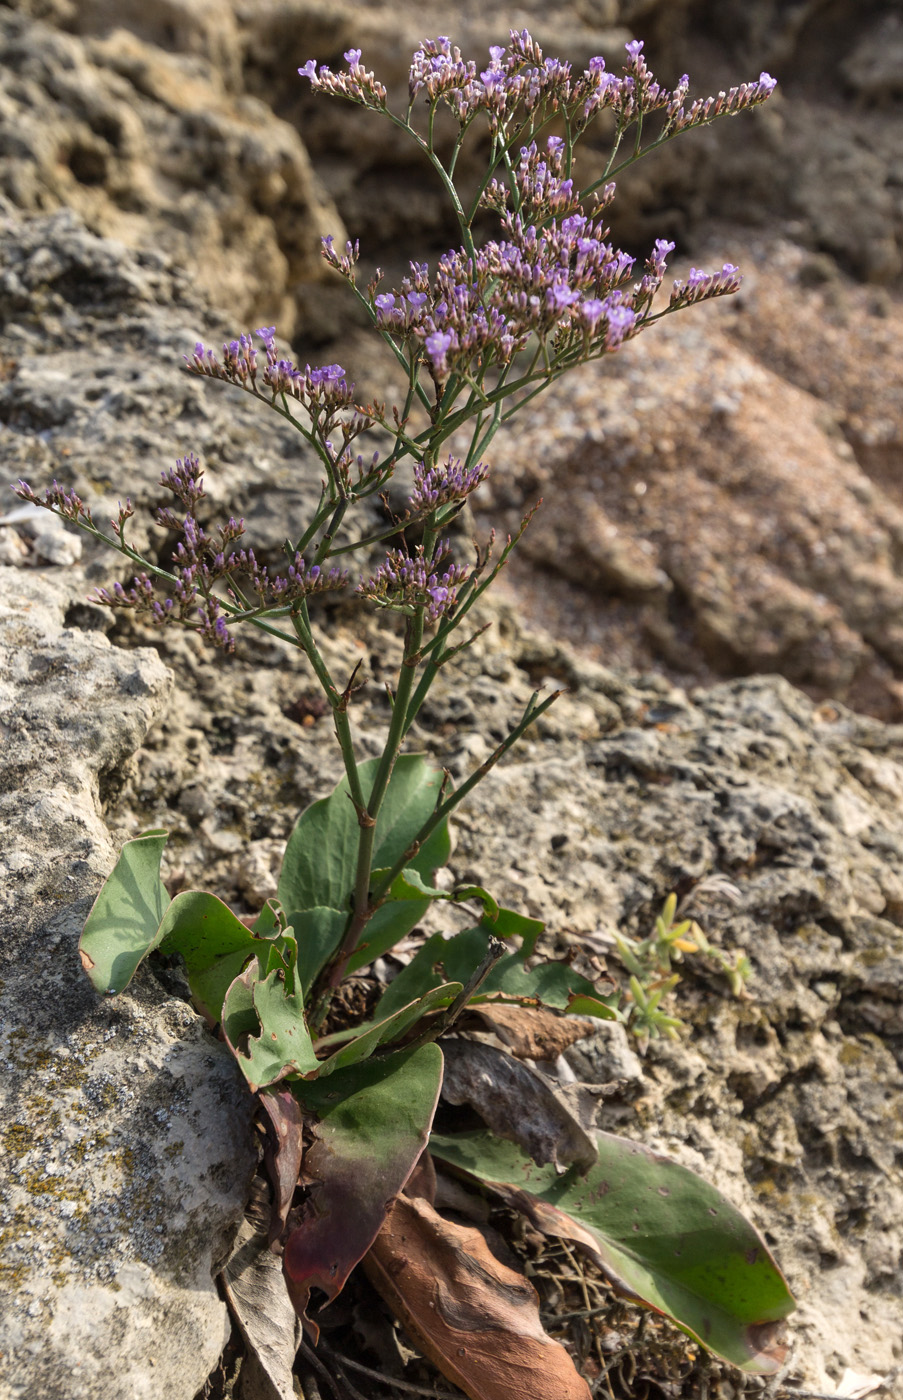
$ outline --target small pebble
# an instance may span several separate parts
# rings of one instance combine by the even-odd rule
[[[0,565],[15,567],[22,565],[29,555],[28,547],[17,531],[11,528],[0,528]]]
[[[38,558],[44,562],[61,566],[73,564],[82,557],[82,542],[78,537],[59,530],[49,530],[41,533],[34,540],[33,547]]]

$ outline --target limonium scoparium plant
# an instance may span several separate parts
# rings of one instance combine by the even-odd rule
[[[128,500],[106,533],[77,494],[55,483],[39,497],[25,482],[17,490],[115,548],[138,568],[133,579],[98,593],[101,603],[132,609],[156,625],[190,627],[227,652],[241,623],[280,637],[303,651],[328,701],[345,771],[337,790],[301,814],[288,843],[277,893],[250,928],[213,895],[184,890],[171,901],[159,875],[165,833],[153,832],[126,845],[89,918],[82,940],[82,961],[99,991],[118,993],[152,949],[183,957],[195,1003],[228,1043],[259,1102],[270,1139],[274,1247],[282,1249],[287,1289],[312,1339],[318,1327],[308,1310],[313,1287],[334,1298],[359,1260],[370,1257],[430,1132],[444,1072],[440,1040],[474,1002],[624,1020],[630,1008],[567,964],[537,961],[538,922],[504,908],[482,887],[438,889],[432,877],[449,856],[448,817],[555,697],[534,695],[485,762],[453,789],[449,776],[407,748],[410,731],[436,676],[478,635],[464,624],[529,523],[498,546],[493,538],[463,558],[451,541],[450,526],[490,470],[487,454],[498,429],[571,368],[615,353],[663,317],[739,288],[739,269],[694,270],[662,292],[673,243],[659,238],[641,264],[612,244],[606,220],[619,171],[681,133],[762,104],[776,86],[768,74],[713,97],[691,100],[686,76],[671,91],[652,78],[639,41],[630,43],[620,75],[596,57],[582,74],[544,53],[525,29],[491,50],[485,68],[467,59],[444,37],[424,43],[412,59],[407,106],[398,112],[356,48],[340,72],[310,61],[299,71],[318,95],[348,100],[403,131],[435,174],[457,223],[458,241],[434,266],[414,261],[397,287],[385,288],[380,270],[361,285],[358,244],[323,239],[324,259],[345,281],[396,362],[400,388],[393,406],[361,399],[340,363],[302,367],[280,350],[274,326],[240,334],[217,351],[199,342],[184,356],[188,373],[236,386],[288,421],[304,438],[321,475],[319,502],[300,535],[285,542],[283,562],[261,561],[245,543],[242,520],[209,523],[201,463],[190,451],[160,478],[172,500],[155,517],[176,539],[167,569],[131,547]],[[756,1232],[705,1182],[622,1141],[579,1129],[579,1148],[561,1146],[544,1158],[534,1147],[432,1134],[431,1151],[466,1175],[538,1201],[555,1186],[556,1210],[579,1220],[583,1242],[595,1239],[606,1276],[733,1363],[751,1370],[775,1370],[774,1326],[793,1305],[782,1279]],[[357,675],[334,677],[318,641],[316,594],[354,592],[362,606],[402,615],[403,636],[381,753],[362,763],[353,723]],[[461,933],[432,937],[384,990],[365,1024],[337,1026],[330,1015],[341,981],[390,951],[439,899],[477,908],[479,921]],[[576,174],[577,145],[594,123],[609,131],[612,147],[603,174],[582,188]],[[430,1355],[473,1396],[485,1393],[412,1320],[412,1305],[398,1305]],[[699,1258],[663,1246],[676,1214],[697,1221]],[[477,186],[455,174],[470,134],[489,146]],[[384,491],[400,464],[409,463],[413,484],[401,512],[390,511]],[[650,1226],[625,1254],[616,1243],[637,1213],[637,1189]],[[350,1224],[345,1193],[353,1179],[357,1213]],[[561,1171],[573,1174],[574,1191],[554,1185]],[[479,241],[476,230],[495,220],[494,236]]]

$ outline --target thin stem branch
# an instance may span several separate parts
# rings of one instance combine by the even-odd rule
[[[433,832],[488,773],[529,727],[538,718],[560,697],[561,691],[553,692],[537,705],[538,690],[531,697],[520,720],[484,762],[446,799],[437,806],[433,814],[424,824],[406,851],[383,877],[373,891],[371,898],[371,910],[384,901],[393,882]]]
[[[466,1009],[471,999],[475,996],[493,968],[508,951],[504,943],[490,935],[487,951],[458,994],[446,1009],[434,1017],[413,1040],[404,1043],[404,1050],[412,1051],[437,1040],[443,1035],[448,1033]],[[396,1050],[396,1046],[385,1046],[384,1054]]]
[[[313,636],[306,601],[299,608],[291,613],[291,619],[298,641],[305,653],[331,707],[336,734],[340,746],[352,801],[358,810],[363,809],[365,801],[358,771],[350,725],[347,714],[347,702],[343,693],[338,690]]]

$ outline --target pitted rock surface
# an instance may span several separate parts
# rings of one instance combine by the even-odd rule
[[[171,678],[153,650],[119,651],[99,631],[78,631],[63,625],[72,590],[33,573],[0,568],[0,966],[0,1123],[0,1295],[3,1314],[0,1395],[21,1398],[131,1400],[162,1395],[191,1399],[216,1364],[229,1329],[213,1280],[241,1215],[255,1156],[250,1135],[250,1101],[230,1053],[211,1039],[197,1016],[145,974],[116,1003],[99,1001],[80,971],[77,946],[81,923],[115,855],[101,813],[99,783],[128,759],[171,696]]]

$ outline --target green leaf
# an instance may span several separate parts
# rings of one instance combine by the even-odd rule
[[[428,938],[411,961],[404,967],[387,987],[375,1009],[375,1019],[382,1020],[442,985],[445,980],[444,973],[440,970],[442,965],[442,952],[448,945],[442,934],[434,934]]]
[[[293,1083],[292,1090],[302,1106],[314,1140],[304,1155],[305,1182],[310,1186],[299,1225],[286,1239],[283,1261],[286,1283],[295,1308],[316,1341],[318,1324],[306,1316],[312,1287],[323,1290],[330,1302],[341,1291],[352,1269],[369,1249],[381,1227],[394,1197],[401,1191],[426,1144],[441,1085],[443,1061],[438,1047],[432,1044],[337,1070],[325,1079]]]
[[[352,974],[384,954],[412,930],[425,913],[429,906],[427,901],[410,901],[396,902],[388,901],[377,909],[369,921],[356,951],[348,961],[347,976]]]
[[[345,776],[330,796],[314,803],[300,817],[288,841],[277,896],[286,909],[307,909],[324,906],[347,912],[356,869],[360,829]],[[421,755],[403,755],[398,758],[378,817],[372,867],[390,869],[403,855],[435,809],[444,774]],[[446,829],[438,828],[409,863],[423,876],[447,861],[451,846]],[[379,763],[375,758],[357,766],[364,794],[370,791]]]
[[[298,960],[297,967],[300,984],[306,996],[318,972],[339,944],[348,919],[348,913],[326,907],[315,907],[291,912],[290,922],[296,934],[298,947]]]
[[[569,1015],[582,1016],[592,1016],[605,1020],[623,1021],[625,1018],[618,1008],[620,994],[616,992],[609,997],[603,998],[587,996],[575,993],[570,996],[565,1010]]]
[[[184,958],[193,998],[213,1023],[219,1020],[226,991],[258,948],[271,946],[272,938],[262,943],[219,898],[202,892],[184,890],[171,902],[160,877],[160,865],[167,833],[154,831],[124,845],[116,865],[99,894],[86,923],[80,944],[83,963],[96,989],[113,994],[124,990],[140,963],[155,947],[167,954],[178,953]],[[277,925],[271,910],[274,933]],[[275,940],[284,944],[284,935]]]
[[[454,903],[461,903],[472,900],[481,901],[484,907],[484,918],[490,921],[496,919],[499,913],[499,905],[492,895],[483,887],[474,885],[459,886],[451,890],[439,890],[426,883],[418,872],[408,865],[394,881],[390,890],[390,899],[395,900],[410,900],[415,899],[442,900]],[[380,876],[389,872],[373,871],[374,884],[378,881]]]
[[[525,960],[532,953],[537,935],[528,927],[528,935],[520,949],[505,956],[496,964],[471,1001],[473,1005],[489,1001],[540,1004],[563,1011],[579,1010],[579,1014],[595,1015],[608,1020],[623,1019],[613,1002],[598,997],[593,984],[562,962],[541,962],[527,970]],[[429,938],[411,961],[390,984],[376,1008],[375,1017],[380,1019],[436,987],[446,979],[464,983],[485,955],[499,923],[515,929],[520,922],[531,926],[539,921],[523,920],[505,910],[500,910],[499,919],[464,931],[447,940],[438,934]],[[574,997],[581,998],[577,1008],[574,1004]],[[502,915],[512,915],[509,920],[502,921]]]
[[[83,966],[97,991],[109,994],[121,992],[128,984],[142,960],[160,942],[162,919],[171,900],[160,878],[160,864],[168,832],[153,830],[124,845],[114,868],[97,896],[84,927],[80,942],[80,954]]]
[[[252,928],[252,932],[261,937],[273,937],[286,927],[287,922],[284,911],[278,900],[272,898],[267,900]]]
[[[520,956],[526,958],[533,955],[538,938],[545,928],[543,921],[530,918],[515,911],[500,907],[497,915],[491,923],[491,931],[494,936],[504,940],[515,936],[521,938]],[[488,924],[485,918],[482,923]]]
[[[299,818],[288,841],[277,893],[299,935],[299,959],[303,968],[302,983],[307,989],[338,946],[348,918],[357,865],[360,828],[346,776],[330,796],[311,805]],[[434,812],[445,775],[421,755],[401,755],[396,763],[377,821],[373,861],[373,869],[389,871],[408,850],[423,826]],[[430,896],[387,902],[376,911],[347,967],[350,974],[382,954],[414,927],[427,908]],[[409,866],[425,883],[434,870],[447,862],[451,846],[446,822],[441,823],[410,861]],[[379,760],[362,762],[358,769],[364,794],[370,793]],[[317,917],[301,931],[302,915],[313,913]]]
[[[276,1082],[288,1074],[317,1074],[320,1068],[303,1015],[303,999],[300,991],[287,988],[284,968],[278,967],[264,977],[256,959],[229,987],[221,1010],[224,1035],[250,1085],[252,1092]],[[251,1010],[257,1018],[252,1026],[250,1019]]]
[[[160,948],[164,953],[178,953],[184,960],[193,998],[214,1024],[221,1019],[224,998],[229,987],[253,954],[270,946],[269,941],[257,938],[220,899],[204,892],[184,891],[172,901],[160,929]]]
[[[484,1132],[432,1137],[430,1147],[435,1156],[496,1189],[509,1203],[524,1211],[538,1229],[574,1240],[586,1249],[618,1290],[671,1319],[699,1343],[745,1372],[774,1373],[783,1361],[783,1349],[773,1340],[779,1324],[796,1306],[783,1277],[757,1230],[712,1186],[681,1165],[632,1141],[597,1132],[598,1162],[583,1176],[573,1167],[560,1177],[553,1166],[537,1167],[515,1145]]]
[[[359,1027],[349,1035],[342,1033],[335,1040],[342,1039],[342,1047],[320,1063],[320,1077],[326,1076],[343,1067],[366,1059],[381,1045],[399,1039],[413,1025],[426,1014],[440,1007],[450,1004],[462,989],[460,982],[440,985],[417,1000],[386,1017]]]

